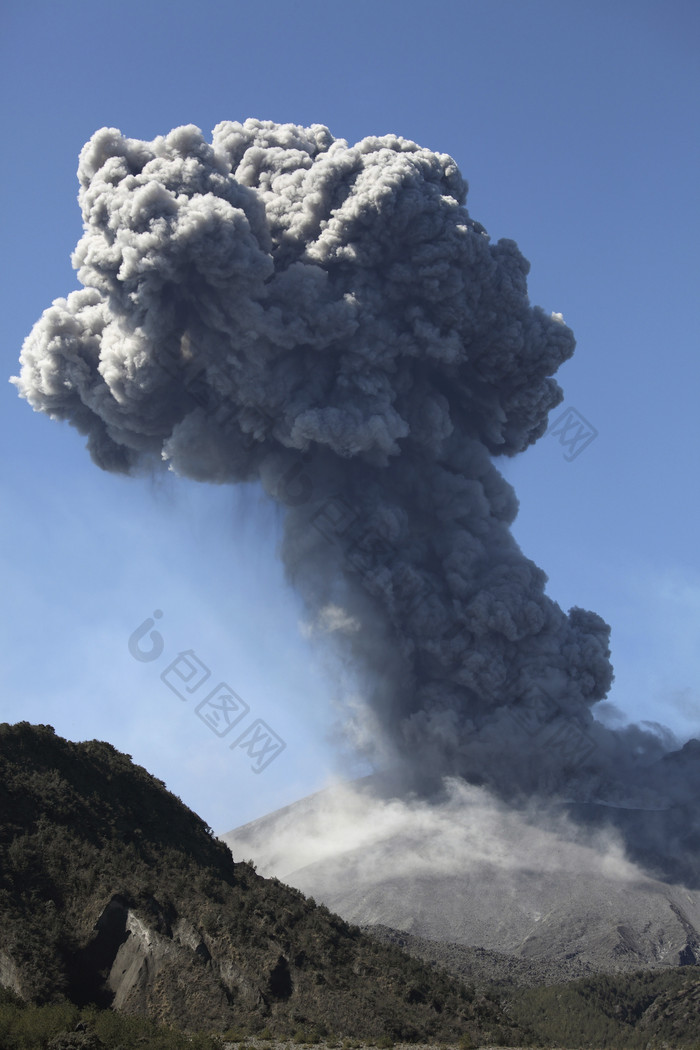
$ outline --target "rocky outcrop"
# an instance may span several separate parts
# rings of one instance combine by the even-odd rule
[[[23,991],[17,968],[13,960],[10,956],[7,951],[0,951],[0,987],[7,989],[21,996]]]

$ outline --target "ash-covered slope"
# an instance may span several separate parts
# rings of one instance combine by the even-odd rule
[[[234,850],[253,857],[264,872],[275,873],[355,923],[385,925],[423,938],[498,951],[546,967],[551,980],[594,971],[609,972],[693,964],[700,960],[700,892],[653,878],[628,859],[614,830],[570,823],[563,806],[549,812],[519,811],[500,802],[483,789],[453,780],[441,804],[376,797],[372,783],[333,788],[223,836]]]
[[[71,743],[56,736],[50,726],[0,725],[0,984],[35,1002],[53,1002],[65,996],[79,1005],[93,1002],[186,1027],[223,1031],[231,1027],[288,1035],[299,1029],[357,1036],[451,1040],[466,1030],[476,1039],[519,1039],[517,1030],[494,1003],[469,993],[456,982],[396,949],[386,948],[289,887],[257,876],[248,864],[234,862],[227,847],[161,783],[106,742]]]

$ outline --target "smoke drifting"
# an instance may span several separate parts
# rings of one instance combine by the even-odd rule
[[[309,128],[249,120],[218,124],[210,146],[192,125],[146,143],[103,128],[85,145],[79,161],[80,198],[86,230],[72,258],[84,289],[53,302],[24,343],[18,389],[34,408],[75,425],[87,438],[91,456],[102,469],[129,473],[162,461],[178,474],[209,482],[256,481],[286,509],[283,559],[289,579],[303,596],[311,628],[336,643],[361,674],[366,705],[354,726],[355,738],[370,756],[403,771],[410,787],[431,791],[449,774],[490,785],[511,799],[537,792],[622,803],[644,783],[654,802],[686,802],[686,780],[648,777],[670,745],[654,733],[613,734],[595,722],[592,709],[612,684],[608,626],[594,613],[575,608],[566,615],[545,593],[546,576],[519,549],[510,532],[518,502],[493,460],[522,452],[546,431],[548,413],[563,396],[552,376],[574,350],[574,338],[560,317],[530,305],[525,281],[529,266],[512,240],[493,243],[465,209],[467,187],[452,159],[395,136],[370,137],[351,147],[318,124]]]
[[[517,810],[479,787],[448,778],[440,806],[419,798],[382,798],[370,780],[338,784],[222,836],[236,857],[254,857],[259,874],[279,877],[355,924],[380,924],[425,938],[508,953],[510,975],[518,967],[513,958],[546,964],[550,981],[590,975],[591,970],[627,970],[693,963],[700,959],[700,893],[654,880],[630,862],[617,834],[572,823],[560,807],[537,803]]]

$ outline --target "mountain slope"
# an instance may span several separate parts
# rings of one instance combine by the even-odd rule
[[[0,725],[0,984],[35,1002],[51,1002],[65,997],[78,1005],[91,1002],[187,1027],[221,1030],[234,1026],[286,1035],[300,1029],[364,1037],[453,1039],[467,1030],[476,1038],[505,1038],[518,1043],[518,1031],[494,1003],[396,949],[382,946],[290,887],[259,877],[247,863],[235,863],[227,847],[213,838],[209,828],[156,780],[105,742],[71,743],[56,736],[50,726]]]
[[[582,979],[563,985],[524,991],[514,996],[511,1008],[514,1016],[528,1019],[537,1029],[540,1038],[565,1047],[613,1047],[618,1050],[697,1049],[700,1029],[700,981],[694,976],[691,967],[661,971]]]
[[[651,1050],[656,1047],[698,1050],[700,1027],[700,980],[697,967],[688,966],[614,974],[589,974],[586,978],[571,979],[577,970],[572,966],[565,984],[555,979],[556,968],[485,950],[419,938],[382,926],[366,927],[374,937],[386,943],[398,944],[417,958],[439,965],[458,978],[490,991],[523,1026],[536,1032],[539,1041],[563,1047],[588,1048],[613,1047],[617,1050]]]
[[[542,814],[521,813],[500,804],[483,790],[463,783],[453,787],[453,795],[440,805],[376,797],[375,786],[369,780],[359,785],[333,787],[224,835],[231,848],[254,858],[264,873],[275,874],[313,896],[349,921],[363,926],[384,925],[419,937],[502,953],[546,970],[552,982],[594,972],[612,972],[693,964],[700,960],[700,892],[652,878],[628,860],[613,833],[572,826],[563,812]]]

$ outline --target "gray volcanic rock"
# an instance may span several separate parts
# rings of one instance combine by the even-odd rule
[[[416,800],[376,799],[368,782],[358,787],[336,786],[223,836],[239,856],[251,856],[265,874],[275,874],[359,926],[382,925],[422,938],[503,953],[569,977],[593,971],[610,972],[694,964],[700,961],[700,892],[660,881],[645,873],[627,858],[614,831],[580,827],[568,821],[563,807],[546,813],[520,812],[505,807],[483,789],[453,781],[448,799],[437,807]]]

